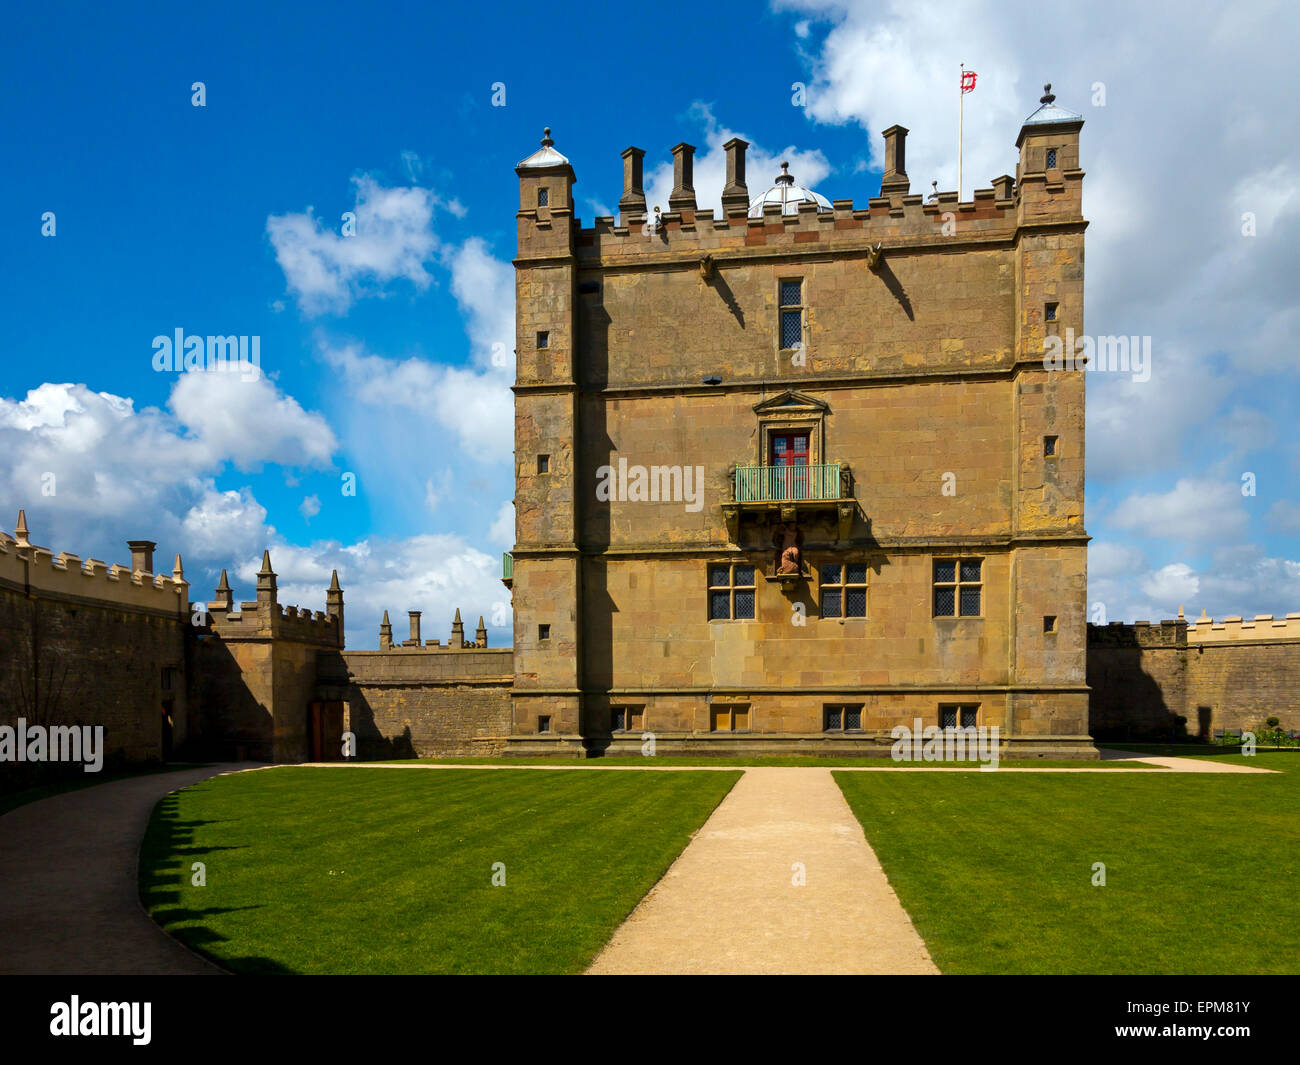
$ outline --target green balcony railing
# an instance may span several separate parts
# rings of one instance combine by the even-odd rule
[[[801,466],[737,466],[735,474],[735,501],[739,503],[838,500],[843,498],[840,462]]]
[[[512,553],[504,552],[502,558],[502,580],[513,580],[513,558]]]

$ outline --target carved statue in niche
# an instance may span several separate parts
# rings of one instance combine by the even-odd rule
[[[773,542],[777,550],[776,575],[802,575],[803,565],[801,547],[803,536],[796,524],[788,523],[780,526],[775,532]]]

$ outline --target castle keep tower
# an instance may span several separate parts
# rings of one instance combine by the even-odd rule
[[[673,147],[674,185],[668,205],[646,204],[641,148],[624,149],[620,213],[583,229],[573,213],[574,170],[546,132],[540,149],[520,163],[517,223],[516,544],[508,563],[514,601],[515,666],[509,752],[639,751],[644,733],[654,733],[657,751],[888,753],[895,725],[998,726],[1012,753],[1095,758],[1087,732],[1083,370],[1044,368],[1044,343],[1059,330],[1083,334],[1083,233],[1078,115],[1056,106],[1050,88],[1020,131],[1018,167],[962,203],[954,192],[927,201],[910,191],[904,126],[887,129],[881,194],[861,206],[804,188],[786,166],[750,190],[742,139],[729,141],[722,213],[698,208],[691,144]]]

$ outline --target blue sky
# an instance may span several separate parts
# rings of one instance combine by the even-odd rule
[[[665,201],[671,144],[697,144],[696,184],[705,205],[720,192],[721,143],[735,133],[751,141],[749,185],[758,192],[787,158],[796,177],[829,197],[863,200],[879,191],[881,128],[906,124],[913,191],[956,187],[956,72],[961,61],[981,75],[966,108],[965,194],[1015,167],[1015,133],[1050,79],[1062,105],[1083,113],[1089,332],[1152,336],[1152,380],[1089,379],[1090,598],[1110,620],[1197,614],[1300,611],[1300,446],[1295,435],[1299,109],[1286,88],[1295,13],[1273,4],[1166,21],[1123,5],[1032,7],[1009,19],[1004,5],[806,3],[659,5],[639,21],[603,4],[435,8],[427,4],[170,6],[25,5],[0,43],[5,240],[0,246],[8,356],[0,364],[0,507],[25,507],[36,543],[119,562],[127,537],[153,537],[168,560],[181,550],[196,598],[207,597],[222,565],[246,597],[263,546],[270,546],[285,600],[320,609],[331,567],[339,567],[349,606],[349,645],[374,646],[379,611],[424,610],[426,636],[445,639],[453,609],[487,617],[496,645],[509,640],[498,554],[512,543],[509,368],[492,364],[493,344],[513,348],[514,163],[534,149],[544,124],[575,165],[579,214],[613,213],[621,190],[621,148],[643,146],[652,202]],[[262,374],[255,381],[193,379],[152,369],[154,336],[188,333],[259,336]],[[357,237],[338,234],[347,211],[357,214]],[[204,82],[205,107],[192,106],[192,83]],[[55,236],[41,235],[43,213],[55,212]],[[357,474],[356,496],[341,493],[344,473]],[[1241,494],[1242,474],[1255,475],[1256,495]],[[795,82],[807,86],[805,107],[792,104]]]

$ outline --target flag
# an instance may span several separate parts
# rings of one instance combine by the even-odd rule
[[[976,72],[963,70],[961,74],[961,93],[965,94],[974,90],[977,76]]]

